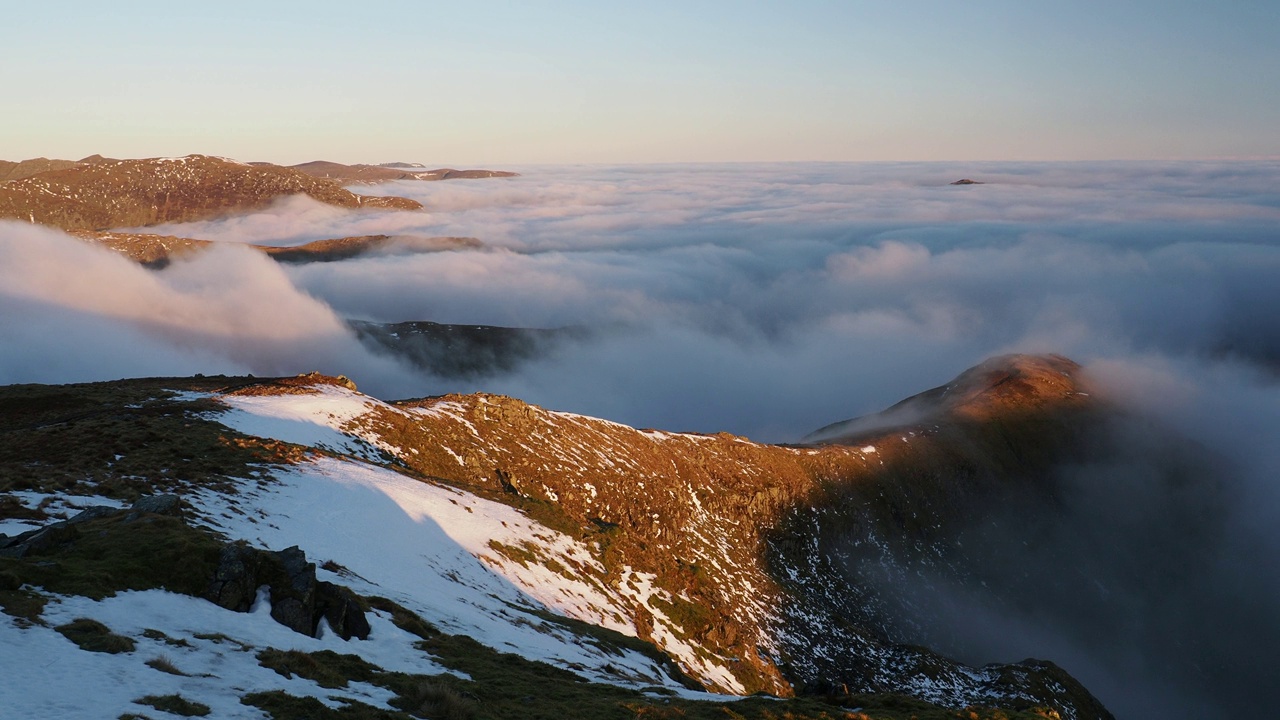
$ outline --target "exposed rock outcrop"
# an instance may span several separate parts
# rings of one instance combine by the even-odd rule
[[[23,558],[30,554],[43,552],[57,546],[72,542],[80,536],[78,526],[98,519],[120,515],[125,516],[126,521],[135,521],[147,513],[180,517],[182,512],[180,497],[168,494],[141,497],[131,508],[121,509],[108,506],[92,506],[84,509],[69,519],[48,524],[40,528],[22,533],[12,537],[0,536],[0,557]]]
[[[278,166],[254,166],[222,158],[194,154],[181,158],[160,158],[82,163],[0,184],[0,218],[10,218],[72,230],[102,230],[201,220],[261,208],[286,195],[304,194],[320,202],[346,208],[418,210],[423,206],[408,198],[360,196],[344,189],[337,183]]]
[[[222,607],[239,612],[249,612],[261,588],[267,588],[272,618],[296,632],[316,636],[323,622],[344,640],[368,638],[370,630],[360,598],[347,588],[317,579],[315,564],[308,562],[303,551],[296,546],[273,552],[250,547],[242,543],[223,544],[204,598]],[[183,501],[173,493],[140,497],[131,507],[90,506],[72,517],[11,537],[0,535],[0,557],[22,559],[49,553],[57,548],[75,544],[82,536],[81,528],[99,520],[113,519],[124,524],[115,526],[112,532],[127,532],[131,524],[148,522],[148,518],[163,517],[183,519]]]
[[[317,634],[322,620],[343,639],[367,639],[370,628],[357,596],[346,588],[316,579],[316,565],[307,561],[304,552],[296,546],[275,552],[264,551],[241,544],[229,544],[222,549],[217,568],[205,598],[223,607],[240,613],[250,610],[258,595],[259,588],[266,587],[271,605],[271,615],[275,620],[299,633],[313,636]]]
[[[442,168],[429,170],[419,164],[393,163],[376,165],[362,164],[349,165],[326,161],[314,161],[289,167],[316,177],[330,179],[347,184],[370,184],[400,180],[436,181],[441,180],[496,178],[515,177],[519,174],[513,172],[475,169],[461,170]]]
[[[271,246],[248,243],[243,246],[262,252],[281,263],[300,264],[315,262],[333,262],[368,254],[403,255],[482,247],[476,238],[372,235],[314,241],[296,246]],[[213,241],[152,234],[83,230],[76,230],[69,233],[81,240],[116,251],[143,265],[153,268],[163,268],[176,259],[191,256],[221,244]]]

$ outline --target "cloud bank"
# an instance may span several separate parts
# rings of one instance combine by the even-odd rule
[[[306,367],[338,375],[346,367],[357,367],[374,388],[391,389],[425,383],[391,361],[369,354],[328,306],[298,290],[276,263],[247,248],[226,246],[174,263],[161,272],[151,272],[117,254],[81,242],[56,231],[11,222],[0,224],[0,324],[6,341],[0,348],[0,382],[72,382],[144,376],[204,374],[294,374]]]
[[[1055,658],[1127,718],[1157,707],[1176,718],[1256,711],[1280,629],[1280,534],[1274,530],[1280,511],[1280,449],[1280,197],[1280,162],[1178,163],[820,164],[521,168],[522,178],[398,184],[360,190],[412,196],[428,208],[425,213],[347,213],[293,199],[251,217],[163,228],[175,235],[280,244],[369,233],[475,236],[487,248],[286,267],[233,247],[150,272],[49,230],[0,224],[0,382],[55,382],[191,372],[344,373],[383,398],[484,390],[643,427],[732,432],[767,441],[790,441],[828,423],[875,411],[943,382],[990,355],[1016,351],[1061,353],[1082,362],[1135,412],[1227,462],[1201,481],[1216,483],[1220,533],[1196,548],[1202,585],[1178,590],[1171,605],[1157,608],[1139,591],[1121,617],[1149,623],[1163,637],[1186,637],[1189,656],[1214,665],[1198,675],[1150,661],[1171,646],[1147,636],[1110,632],[1133,647],[1103,643],[1098,627],[1064,611],[1049,619],[1004,612],[987,595],[968,596],[959,612],[935,608],[935,636],[971,662],[1010,661],[1020,652]],[[427,377],[363,348],[341,322],[345,318],[541,327],[586,326],[594,332],[506,375],[463,382]],[[1064,534],[1056,557],[1019,556],[1020,564],[1050,573],[1064,555],[1088,558],[1150,540],[1164,557],[1190,551],[1153,529],[1150,508],[1169,508],[1168,485],[1144,480],[1159,444],[1137,432],[1131,456],[1119,452],[1107,466],[1062,469],[1080,524],[1115,546],[1073,546]],[[1177,512],[1194,510],[1194,497],[1178,499]],[[945,617],[986,618],[965,627]],[[987,183],[951,187],[960,176]]]

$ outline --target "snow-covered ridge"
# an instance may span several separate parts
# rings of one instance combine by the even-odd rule
[[[718,691],[753,692],[742,678],[774,672],[784,638],[797,638],[783,629],[797,618],[786,611],[787,598],[761,561],[765,533],[790,502],[812,489],[814,472],[862,472],[883,466],[889,454],[872,445],[789,448],[761,445],[729,434],[705,435],[642,431],[610,421],[538,408],[500,395],[449,396],[394,405],[375,400],[344,386],[320,382],[284,392],[223,397],[231,409],[218,420],[239,429],[382,465],[380,487],[415,516],[429,517],[456,543],[535,602],[574,618],[652,640],[692,675]],[[505,505],[478,497],[458,487],[479,487],[501,492],[499,496],[536,499],[585,524],[627,525],[625,567],[602,565],[603,539],[575,539],[548,528]],[[917,687],[914,694],[954,699],[975,692],[978,682],[960,673],[941,686]],[[892,661],[899,652],[846,637],[846,642]],[[830,621],[820,614],[809,614],[802,621],[820,626]],[[777,692],[786,687],[780,677],[762,681]],[[894,680],[905,691],[915,685],[907,676]],[[910,650],[896,662],[917,662]],[[407,470],[417,477],[405,478],[395,471]],[[691,579],[686,568],[703,568]]]
[[[348,380],[314,375],[275,380],[194,378],[176,395],[150,380],[127,385],[116,410],[122,430],[134,424],[137,409],[163,410],[173,437],[163,451],[182,459],[187,430],[205,446],[210,462],[190,465],[195,475],[167,476],[165,490],[184,493],[193,526],[275,552],[299,545],[319,568],[316,578],[372,599],[369,640],[354,639],[341,647],[366,657],[363,648],[405,637],[382,631],[397,604],[454,638],[473,637],[483,646],[568,668],[590,680],[635,688],[658,686],[680,693],[665,663],[615,635],[556,618],[556,614],[651,640],[707,687],[742,694],[763,690],[785,694],[797,685],[835,676],[858,692],[899,692],[951,706],[1063,697],[1076,691],[1031,664],[971,669],[923,649],[890,644],[859,620],[869,615],[830,564],[841,562],[839,498],[872,504],[892,487],[875,482],[910,453],[945,450],[936,434],[900,428],[843,445],[790,448],[761,445],[729,434],[693,435],[643,430],[569,413],[554,413],[502,396],[470,395],[388,403],[360,394]],[[139,629],[103,604],[71,599],[66,606],[132,634]],[[45,500],[23,495],[14,518],[41,518]],[[380,708],[389,700],[375,688],[357,688],[345,697]],[[198,668],[222,660],[183,649],[181,659]],[[397,649],[375,650],[393,670]],[[446,647],[427,639],[419,652]],[[841,497],[842,487],[870,489]],[[182,639],[195,634],[167,625]],[[137,667],[124,661],[98,668]]]
[[[205,492],[192,499],[223,534],[274,550],[298,544],[318,563],[333,562],[351,571],[331,578],[362,594],[389,597],[450,633],[469,635],[492,647],[564,666],[580,667],[591,679],[606,682],[680,687],[649,659],[634,653],[621,657],[590,645],[566,629],[541,620],[528,611],[587,604],[595,608],[608,602],[591,588],[537,568],[525,568],[494,558],[490,540],[515,545],[529,541],[549,544],[548,556],[588,563],[592,561],[570,539],[536,525],[511,508],[460,491],[424,483],[364,462],[320,457],[278,475],[273,482],[246,489],[237,497]]]
[[[721,690],[741,693],[744,689],[724,662],[713,659],[679,638],[679,624],[663,616],[661,608],[648,602],[656,594],[646,581],[613,583],[588,545],[546,527],[509,507],[458,489],[418,479],[410,479],[388,469],[350,462],[336,465],[324,460],[296,470],[377,488],[414,519],[431,522],[487,569],[486,573],[497,575],[523,592],[524,600],[567,616],[633,636],[637,634],[634,613],[638,604],[655,617],[654,639],[685,668]],[[409,420],[434,419],[460,425],[478,440],[481,434],[457,401],[443,400],[407,411],[341,386],[321,384],[283,394],[219,396],[229,408],[215,419],[242,433],[284,441],[371,462],[412,458],[419,450],[389,444],[371,425],[359,421],[367,416],[388,414]],[[626,427],[573,414],[549,414],[559,422]],[[453,567],[438,570],[442,578],[468,577],[464,584],[483,584]],[[441,442],[438,449],[465,467],[462,456]],[[480,637],[489,633],[478,626],[457,629]]]

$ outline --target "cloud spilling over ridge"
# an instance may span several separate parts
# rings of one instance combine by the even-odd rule
[[[142,376],[229,373],[271,375],[298,373],[304,366],[338,375],[346,367],[358,367],[375,387],[398,388],[418,381],[390,361],[370,355],[326,305],[297,290],[274,262],[245,248],[223,247],[174,263],[163,271],[151,272],[112,252],[78,241],[57,231],[16,223],[0,223],[0,327],[4,327],[6,342],[0,349],[0,382],[69,382]]]
[[[443,389],[493,391],[643,426],[732,431],[763,440],[791,440],[829,422],[879,409],[997,352],[1058,351],[1080,360],[1143,353],[1204,358],[1237,357],[1271,368],[1280,367],[1280,316],[1258,311],[1280,301],[1277,283],[1278,163],[1261,163],[827,164],[526,168],[520,178],[442,183],[401,182],[361,190],[409,196],[424,202],[428,213],[352,213],[295,198],[249,216],[162,228],[176,235],[288,245],[315,238],[379,232],[480,237],[491,249],[357,260],[287,268],[288,281],[344,318],[536,327],[589,326],[597,335],[512,375]],[[383,390],[401,396],[423,392],[417,380]],[[985,185],[950,186],[957,177],[975,177]]]
[[[1058,467],[1051,481],[1057,489],[1054,503],[1011,503],[971,517],[951,546],[964,571],[902,561],[856,561],[849,566],[854,584],[877,587],[902,638],[972,663],[1018,657],[1048,658],[1071,671],[1120,718],[1207,718],[1262,717],[1271,714],[1275,648],[1280,642],[1280,541],[1280,489],[1275,482],[1280,456],[1273,439],[1280,424],[1280,382],[1258,376],[1257,368],[1229,362],[1206,363],[1149,356],[1096,362],[1088,369],[1096,387],[1133,413],[1093,427],[1089,453],[1078,461]]]
[[[425,221],[423,214],[398,210],[366,210],[354,211],[320,202],[302,194],[282,197],[264,209],[216,220],[155,225],[144,228],[128,228],[129,231],[170,235],[222,242],[249,243],[282,246],[294,246],[317,240],[370,235],[395,235],[423,225]]]
[[[1273,164],[1065,165],[936,166],[932,165],[789,165],[550,170],[494,184],[385,185],[382,191],[416,195],[432,210],[430,234],[471,234],[504,248],[291,269],[293,280],[343,314],[387,322],[411,320],[545,327],[576,325],[607,327],[594,343],[566,351],[518,374],[473,386],[641,425],[739,432],[765,440],[792,439],[826,422],[877,410],[998,351],[1056,351],[1083,360],[1148,352],[1203,357],[1239,356],[1271,367],[1280,366],[1280,317],[1254,310],[1280,302],[1275,229],[1280,203],[1270,183],[1280,171]],[[960,175],[975,175],[989,184],[959,188],[946,184]]]

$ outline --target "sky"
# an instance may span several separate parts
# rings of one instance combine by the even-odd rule
[[[0,158],[181,155],[197,152],[289,164],[314,160],[467,164],[915,160],[1067,160],[1280,156],[1280,49],[1280,4],[1255,0],[1038,3],[1007,1],[897,3],[820,0],[784,3],[748,2],[363,2],[90,3],[49,0],[3,3],[7,38],[0,50],[0,82],[6,89],[5,113],[0,113]]]

